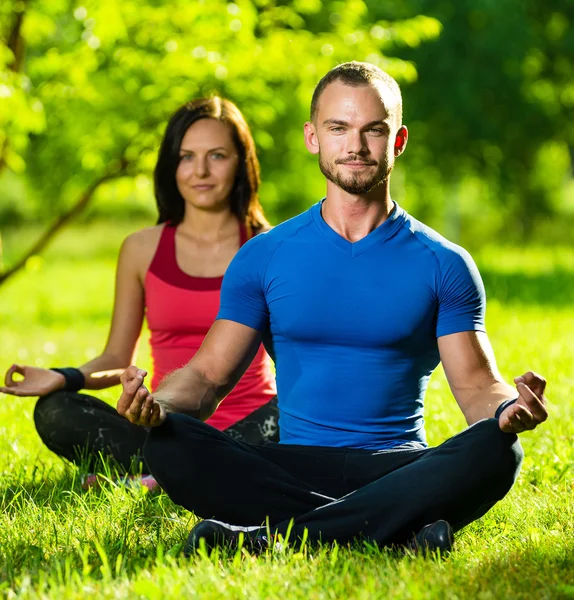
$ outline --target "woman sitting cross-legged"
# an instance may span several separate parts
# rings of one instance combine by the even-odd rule
[[[160,149],[155,171],[155,193],[159,212],[158,225],[135,232],[123,242],[118,261],[114,310],[108,341],[102,354],[78,368],[47,369],[15,364],[8,369],[1,392],[18,396],[40,396],[34,411],[35,427],[46,446],[59,455],[76,463],[87,461],[89,471],[98,471],[100,456],[111,457],[123,472],[149,474],[142,455],[147,430],[131,423],[105,402],[79,391],[102,389],[119,384],[119,375],[132,362],[145,315],[150,330],[153,365],[152,390],[166,374],[186,364],[200,346],[218,311],[220,290],[223,274],[239,247],[251,237],[270,228],[258,200],[259,166],[252,137],[241,111],[228,100],[215,97],[193,101],[180,108],[169,121]],[[250,444],[278,439],[275,379],[270,367],[270,359],[261,347],[246,373],[208,422],[216,428]],[[144,483],[154,486],[153,478],[146,477]]]

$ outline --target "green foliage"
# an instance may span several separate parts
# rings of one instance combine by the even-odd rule
[[[530,1],[510,0],[465,0],[439,3],[429,0],[415,0],[402,6],[400,16],[422,12],[440,20],[443,32],[434,43],[400,52],[400,57],[415,62],[419,76],[416,84],[404,88],[406,114],[411,127],[411,145],[409,149],[409,185],[417,190],[419,215],[431,213],[437,201],[437,185],[445,186],[447,194],[455,186],[447,201],[447,210],[454,212],[465,226],[473,227],[472,221],[481,220],[483,230],[490,225],[491,235],[500,232],[507,238],[518,233],[530,238],[543,219],[553,215],[573,216],[574,196],[566,197],[565,186],[572,173],[570,152],[574,145],[574,14],[571,0]],[[457,183],[469,176],[479,178],[474,184],[475,202],[469,201]],[[492,206],[499,214],[498,224],[485,214]],[[380,12],[394,11],[388,2],[377,3]]]
[[[216,93],[231,97],[243,110],[254,132],[262,164],[262,200],[273,223],[298,213],[324,194],[324,181],[302,142],[302,124],[307,118],[312,89],[322,74],[341,60],[368,60],[388,70],[402,85],[410,143],[393,174],[393,196],[413,214],[456,241],[472,246],[488,235],[504,239],[537,236],[537,240],[567,241],[574,223],[574,183],[571,176],[574,139],[574,42],[571,0],[519,0],[440,2],[413,0],[398,3],[387,0],[192,0],[177,0],[173,2],[93,0],[0,0],[0,226],[5,227],[26,219],[47,223],[72,205],[89,186],[110,172],[123,176],[99,188],[92,212],[117,216],[154,215],[151,173],[166,119],[181,104],[194,97]]]
[[[574,589],[574,506],[572,502],[574,466],[574,411],[572,406],[574,358],[574,308],[564,300],[574,293],[574,249],[486,247],[475,257],[486,278],[488,298],[487,324],[501,371],[508,379],[530,367],[549,378],[550,420],[535,431],[520,435],[526,455],[521,474],[511,493],[488,513],[456,536],[456,551],[448,559],[415,558],[367,546],[309,548],[296,546],[258,558],[224,551],[187,560],[177,554],[195,518],[163,495],[152,497],[143,489],[106,484],[99,490],[81,491],[79,474],[41,444],[32,424],[33,400],[0,395],[0,595],[10,598],[155,598],[334,599],[409,598],[416,599],[459,598],[499,599],[570,598]],[[30,261],[25,270],[6,283],[0,305],[1,338],[0,369],[17,360],[41,366],[79,364],[101,350],[108,330],[112,301],[115,260],[121,240],[141,223],[101,224],[69,228],[41,259]],[[425,415],[430,444],[436,444],[465,427],[464,420],[451,395],[441,370],[431,378]],[[16,254],[33,231],[11,231],[7,240]],[[113,405],[119,396],[117,387],[97,394]],[[149,367],[148,349],[143,343],[137,364]]]
[[[150,173],[154,164],[157,145],[167,117],[180,105],[197,96],[219,93],[234,100],[244,112],[253,129],[262,158],[264,185],[261,194],[275,221],[294,214],[322,195],[324,185],[312,158],[307,156],[302,142],[301,125],[306,120],[313,85],[335,63],[351,59],[368,60],[381,65],[403,81],[415,79],[414,66],[401,60],[384,58],[383,50],[397,43],[417,44],[437,36],[440,27],[434,19],[418,17],[393,23],[375,21],[363,0],[324,3],[308,0],[287,3],[241,0],[236,3],[219,0],[199,1],[177,0],[169,3],[99,0],[71,3],[41,0],[26,6],[22,34],[27,51],[22,73],[11,73],[5,130],[12,168],[25,169],[29,192],[37,200],[39,217],[54,216],[93,181],[125,159],[128,163],[126,175],[133,181],[139,173],[138,185],[132,185],[131,195],[151,197]],[[11,53],[4,44],[0,50],[9,62]]]

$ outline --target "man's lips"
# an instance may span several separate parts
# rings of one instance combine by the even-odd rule
[[[376,163],[369,162],[347,161],[341,161],[337,163],[353,169],[358,169],[370,166],[376,166]]]

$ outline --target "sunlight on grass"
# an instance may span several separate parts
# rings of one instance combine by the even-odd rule
[[[489,299],[487,326],[501,372],[509,379],[531,368],[547,376],[552,418],[539,430],[520,436],[527,454],[521,475],[511,494],[484,517],[457,535],[457,551],[447,558],[415,558],[358,544],[353,547],[291,548],[256,558],[244,552],[184,558],[178,552],[195,517],[172,503],[164,494],[151,495],[143,488],[126,489],[110,483],[83,493],[78,472],[42,446],[32,424],[33,400],[0,396],[0,505],[0,592],[6,597],[39,598],[129,597],[146,598],[313,598],[574,598],[574,410],[572,406],[574,359],[574,250],[563,248],[486,248],[475,257],[484,273]],[[110,320],[116,252],[128,230],[126,226],[97,225],[72,228],[58,240],[43,258],[33,261],[0,291],[0,319],[2,323],[0,369],[19,361],[44,366],[78,365],[102,350]],[[435,445],[464,427],[464,421],[447,387],[441,368],[432,377],[427,397],[426,418],[429,442]],[[149,369],[149,351],[144,335],[137,364]],[[117,387],[98,394],[113,405],[119,393]],[[5,243],[16,253],[14,236]]]

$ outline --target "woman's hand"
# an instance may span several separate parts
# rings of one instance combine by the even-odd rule
[[[0,387],[0,392],[11,395],[24,397],[33,396],[41,396],[46,395],[64,387],[65,383],[65,377],[60,373],[48,369],[23,365],[13,364],[7,371],[5,377],[5,385]],[[14,374],[20,374],[24,379],[14,380]]]

